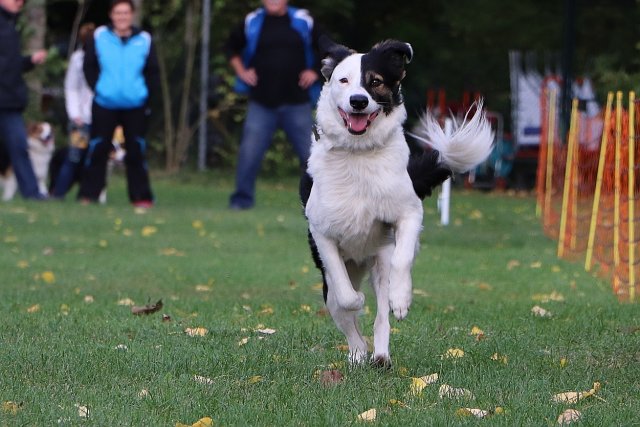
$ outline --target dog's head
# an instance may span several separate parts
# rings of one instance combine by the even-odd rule
[[[27,133],[29,138],[32,138],[38,141],[43,145],[47,145],[53,141],[53,131],[51,125],[47,122],[34,122],[27,125]]]
[[[411,61],[414,53],[410,44],[394,40],[388,40],[378,43],[367,53],[358,53],[342,45],[336,44],[325,38],[322,46],[327,53],[322,62],[321,72],[326,80],[318,107],[318,121],[324,132],[328,132],[327,125],[334,127],[338,125],[351,135],[358,136],[367,134],[370,128],[375,127],[377,122],[393,115],[396,110],[401,110],[398,119],[402,123],[407,116],[402,104],[401,81],[405,75],[405,64]]]

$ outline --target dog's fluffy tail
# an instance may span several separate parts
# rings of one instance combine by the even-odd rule
[[[482,100],[470,108],[476,108],[474,115],[469,119],[471,109],[466,114],[462,123],[454,127],[452,134],[448,136],[434,117],[428,113],[421,117],[418,125],[410,135],[437,150],[440,154],[439,161],[449,167],[452,171],[461,173],[469,171],[484,161],[491,153],[493,146],[494,135],[489,122],[486,118],[482,108]]]

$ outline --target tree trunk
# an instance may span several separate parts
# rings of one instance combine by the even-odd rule
[[[159,73],[161,86],[162,100],[164,119],[164,143],[166,151],[165,166],[166,170],[170,171],[172,170],[173,160],[175,156],[174,151],[174,134],[173,117],[171,107],[171,93],[169,85],[168,76],[164,52],[161,41],[162,37],[160,33],[156,31],[156,48],[159,66]]]
[[[35,0],[27,2],[24,12],[25,23],[27,23],[25,43],[25,50],[26,54],[30,54],[34,52],[45,48],[46,24],[46,13],[45,0]],[[26,81],[31,90],[31,94],[37,102],[38,111],[41,107],[42,82],[38,74],[33,72],[25,75]]]

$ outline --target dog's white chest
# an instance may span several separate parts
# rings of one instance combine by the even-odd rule
[[[315,152],[310,160],[310,169],[313,174],[314,184],[305,210],[312,228],[335,241],[345,257],[359,261],[369,256],[383,245],[393,241],[393,227],[404,211],[423,208],[414,192],[406,168],[406,162],[402,160],[403,153],[381,152],[355,154],[342,152],[336,153],[321,153]]]

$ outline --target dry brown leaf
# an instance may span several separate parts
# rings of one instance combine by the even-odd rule
[[[82,418],[88,418],[89,416],[89,411],[88,407],[83,405],[77,404],[75,404],[76,409],[77,407],[78,412],[78,416]]]
[[[567,409],[557,417],[557,424],[564,425],[570,424],[581,420],[582,416],[581,412],[577,410],[573,409]]]
[[[2,410],[4,413],[8,413],[12,415],[16,415],[18,411],[22,409],[23,403],[19,403],[11,401],[6,401],[2,403]]]
[[[133,306],[131,309],[132,314],[136,315],[151,314],[156,312],[162,309],[163,305],[162,300],[158,300],[156,303],[152,304],[150,303],[143,306]]]
[[[593,388],[587,391],[581,392],[570,391],[556,394],[552,397],[552,401],[556,403],[576,403],[579,401],[594,395],[599,391],[600,387],[600,383],[594,381]]]
[[[372,408],[358,415],[357,419],[359,420],[357,421],[365,421],[370,422],[375,421],[377,416],[377,412],[375,408]]]
[[[324,386],[331,386],[336,385],[342,382],[344,378],[343,374],[339,370],[335,369],[325,370],[319,373],[319,379],[320,383]]]

